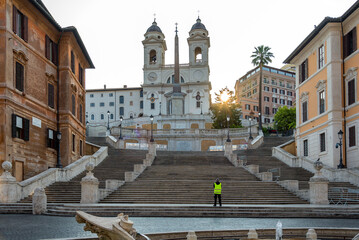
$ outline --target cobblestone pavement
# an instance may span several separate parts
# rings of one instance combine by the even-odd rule
[[[140,233],[171,232],[175,231],[224,230],[246,229],[253,228],[275,228],[277,221],[280,220],[283,224],[283,228],[296,227],[336,227],[359,228],[359,219],[337,219],[281,218],[282,219],[274,218],[157,218],[129,217],[134,222],[134,226]],[[16,214],[0,214],[0,240],[32,240],[77,237],[84,237],[97,236],[83,230],[84,224],[78,224],[74,217],[62,217]]]

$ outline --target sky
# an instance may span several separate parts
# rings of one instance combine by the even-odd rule
[[[256,46],[262,45],[269,46],[275,57],[270,65],[279,68],[283,66],[283,62],[290,54],[326,16],[340,17],[356,0],[302,0],[298,1],[288,0],[191,0],[172,1],[168,0],[65,0],[42,0],[54,18],[62,27],[75,26],[79,33],[94,64],[96,69],[86,69],[86,89],[94,89],[103,88],[105,83],[110,88],[120,88],[124,85],[131,87],[139,87],[143,82],[143,49],[142,40],[147,29],[152,23],[156,13],[156,22],[164,34],[167,46],[166,57],[166,64],[174,64],[174,49],[175,23],[178,23],[180,63],[189,63],[187,38],[190,30],[199,15],[209,34],[211,46],[209,52],[210,80],[212,84],[212,96],[222,88],[227,87],[234,91],[235,81],[253,68],[250,57]]]

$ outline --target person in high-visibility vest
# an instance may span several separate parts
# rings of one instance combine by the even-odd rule
[[[214,205],[212,206],[216,206],[217,201],[217,197],[219,201],[219,205],[222,206],[221,199],[221,195],[222,185],[218,178],[217,178],[215,183],[213,184],[214,192]]]

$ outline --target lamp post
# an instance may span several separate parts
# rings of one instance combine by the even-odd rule
[[[109,121],[110,111],[107,111],[108,119],[107,129],[109,132],[110,128],[109,125]]]
[[[119,139],[123,139],[122,136],[122,124],[123,118],[121,115],[120,120],[120,134]]]
[[[153,135],[153,122],[154,118],[152,114],[150,117],[151,123],[151,135],[150,142],[154,142]]]
[[[159,115],[161,115],[161,102],[158,104],[160,105],[159,108]]]
[[[86,121],[86,135],[88,138],[88,125],[89,121]]]
[[[252,134],[251,131],[251,123],[254,113],[252,110],[249,115],[250,115],[249,119],[250,129],[250,133],[249,140],[253,140]]]
[[[203,102],[201,101],[200,100],[201,114],[200,112],[201,116],[203,114],[202,107]]]
[[[338,133],[339,143],[336,144],[336,148],[338,148],[339,146],[340,150],[340,162],[338,166],[337,165],[338,169],[341,169],[345,167],[343,164],[342,153],[342,144],[343,132],[341,129]]]
[[[57,160],[56,168],[62,168],[61,160],[60,151],[60,144],[61,136],[61,132],[59,132],[61,131],[57,132],[57,140],[58,140],[57,144],[58,142],[57,147],[58,147]]]
[[[229,134],[229,122],[230,118],[231,117],[227,116],[227,127],[228,131],[227,134],[228,132],[227,137],[227,142],[231,142],[231,140]]]

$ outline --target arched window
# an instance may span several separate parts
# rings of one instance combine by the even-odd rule
[[[168,77],[167,81],[167,85],[168,84],[172,83],[173,85],[174,81],[174,75],[170,76],[172,77]],[[183,83],[185,82],[183,77],[181,75],[180,80],[180,82]]]
[[[156,51],[155,50],[151,50],[150,53],[150,64],[155,64],[157,62]]]
[[[132,119],[133,118],[133,114],[131,112],[130,114],[130,118]]]
[[[105,119],[104,118],[104,114],[101,114],[101,120]]]
[[[91,114],[91,120],[94,120],[94,114]]]
[[[202,49],[200,47],[196,47],[195,50],[195,62],[202,62]]]
[[[110,119],[114,119],[114,115],[111,113],[110,115]]]

